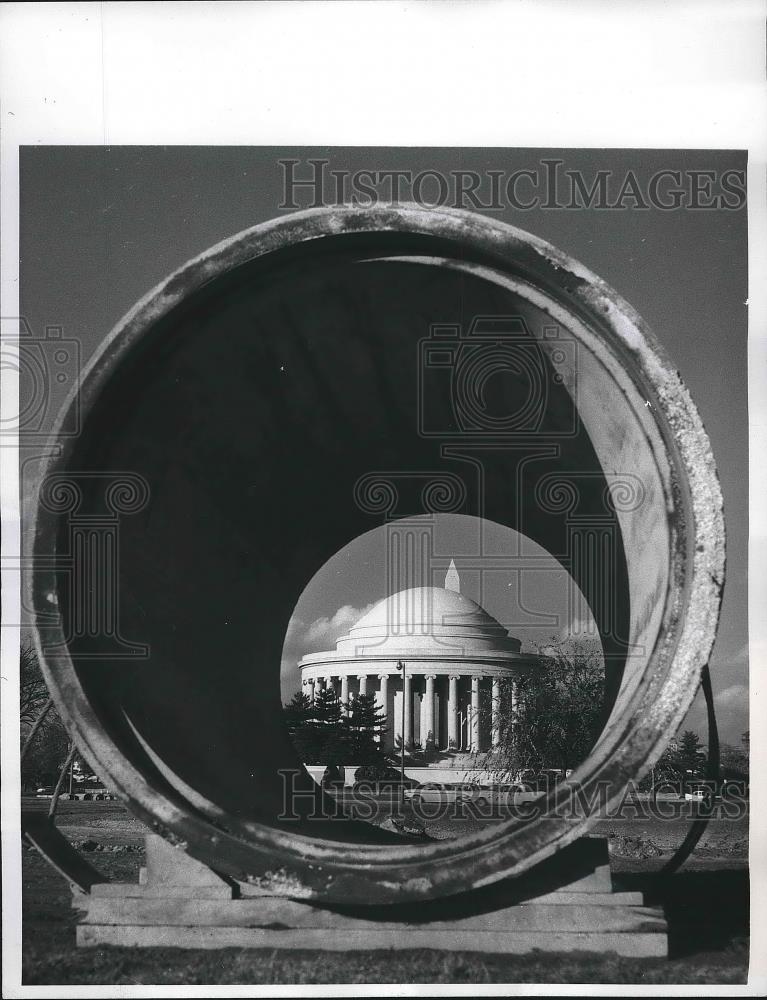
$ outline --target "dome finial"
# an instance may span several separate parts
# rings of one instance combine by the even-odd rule
[[[444,589],[460,593],[460,578],[454,561],[452,558],[445,578]]]

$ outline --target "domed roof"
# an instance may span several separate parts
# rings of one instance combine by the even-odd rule
[[[398,649],[412,650],[439,647],[459,647],[467,653],[473,651],[518,652],[522,643],[510,636],[505,628],[477,603],[456,590],[437,587],[419,587],[398,592],[380,601],[352,627],[347,635],[337,641],[337,651],[364,655],[366,651],[382,654],[384,645],[393,652]]]
[[[357,621],[351,631],[394,626],[402,630],[433,624],[445,625],[449,624],[472,625],[494,629],[500,629],[506,634],[501,625],[478,604],[459,592],[438,587],[422,587],[401,591],[381,600],[366,614]]]

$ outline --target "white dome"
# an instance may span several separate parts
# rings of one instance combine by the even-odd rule
[[[377,653],[422,650],[461,651],[466,655],[475,652],[520,652],[520,641],[508,635],[506,629],[477,603],[455,590],[436,587],[421,587],[398,592],[380,601],[352,627],[348,634],[339,639],[336,646],[337,652],[360,656],[369,651]]]

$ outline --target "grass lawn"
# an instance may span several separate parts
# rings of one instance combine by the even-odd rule
[[[23,849],[23,983],[28,984],[169,984],[502,983],[734,984],[746,982],[748,963],[748,875],[742,859],[700,858],[693,868],[669,877],[655,874],[658,858],[649,863],[634,859],[615,866],[617,888],[645,891],[647,903],[663,905],[669,926],[670,959],[629,959],[610,954],[555,954],[534,951],[525,957],[425,950],[352,952],[341,954],[312,951],[229,949],[218,951],[194,950],[106,948],[75,949],[74,944],[75,911],[70,908],[71,890],[34,850]],[[124,813],[125,831],[113,822],[124,810],[120,805],[100,803],[92,805],[94,821],[74,810],[62,818],[62,828],[71,836],[89,828],[94,839],[109,845],[140,842],[140,826]],[[112,880],[136,881],[143,858],[141,853],[97,852],[87,857]]]

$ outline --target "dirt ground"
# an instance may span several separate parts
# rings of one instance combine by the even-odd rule
[[[217,952],[114,948],[76,949],[74,943],[75,912],[70,908],[71,890],[33,849],[23,849],[23,980],[25,984],[182,984],[441,983],[536,983],[733,984],[746,982],[748,963],[748,913],[747,819],[712,823],[702,843],[680,871],[671,876],[657,874],[687,830],[687,824],[640,821],[605,821],[596,833],[609,837],[615,888],[644,891],[647,904],[662,905],[669,927],[669,959],[625,959],[612,954],[555,955],[533,951],[527,957],[419,950],[408,952],[370,951],[338,955],[308,951],[228,949]],[[62,802],[59,827],[107,877],[121,881],[136,881],[143,858],[143,827],[117,802]]]

